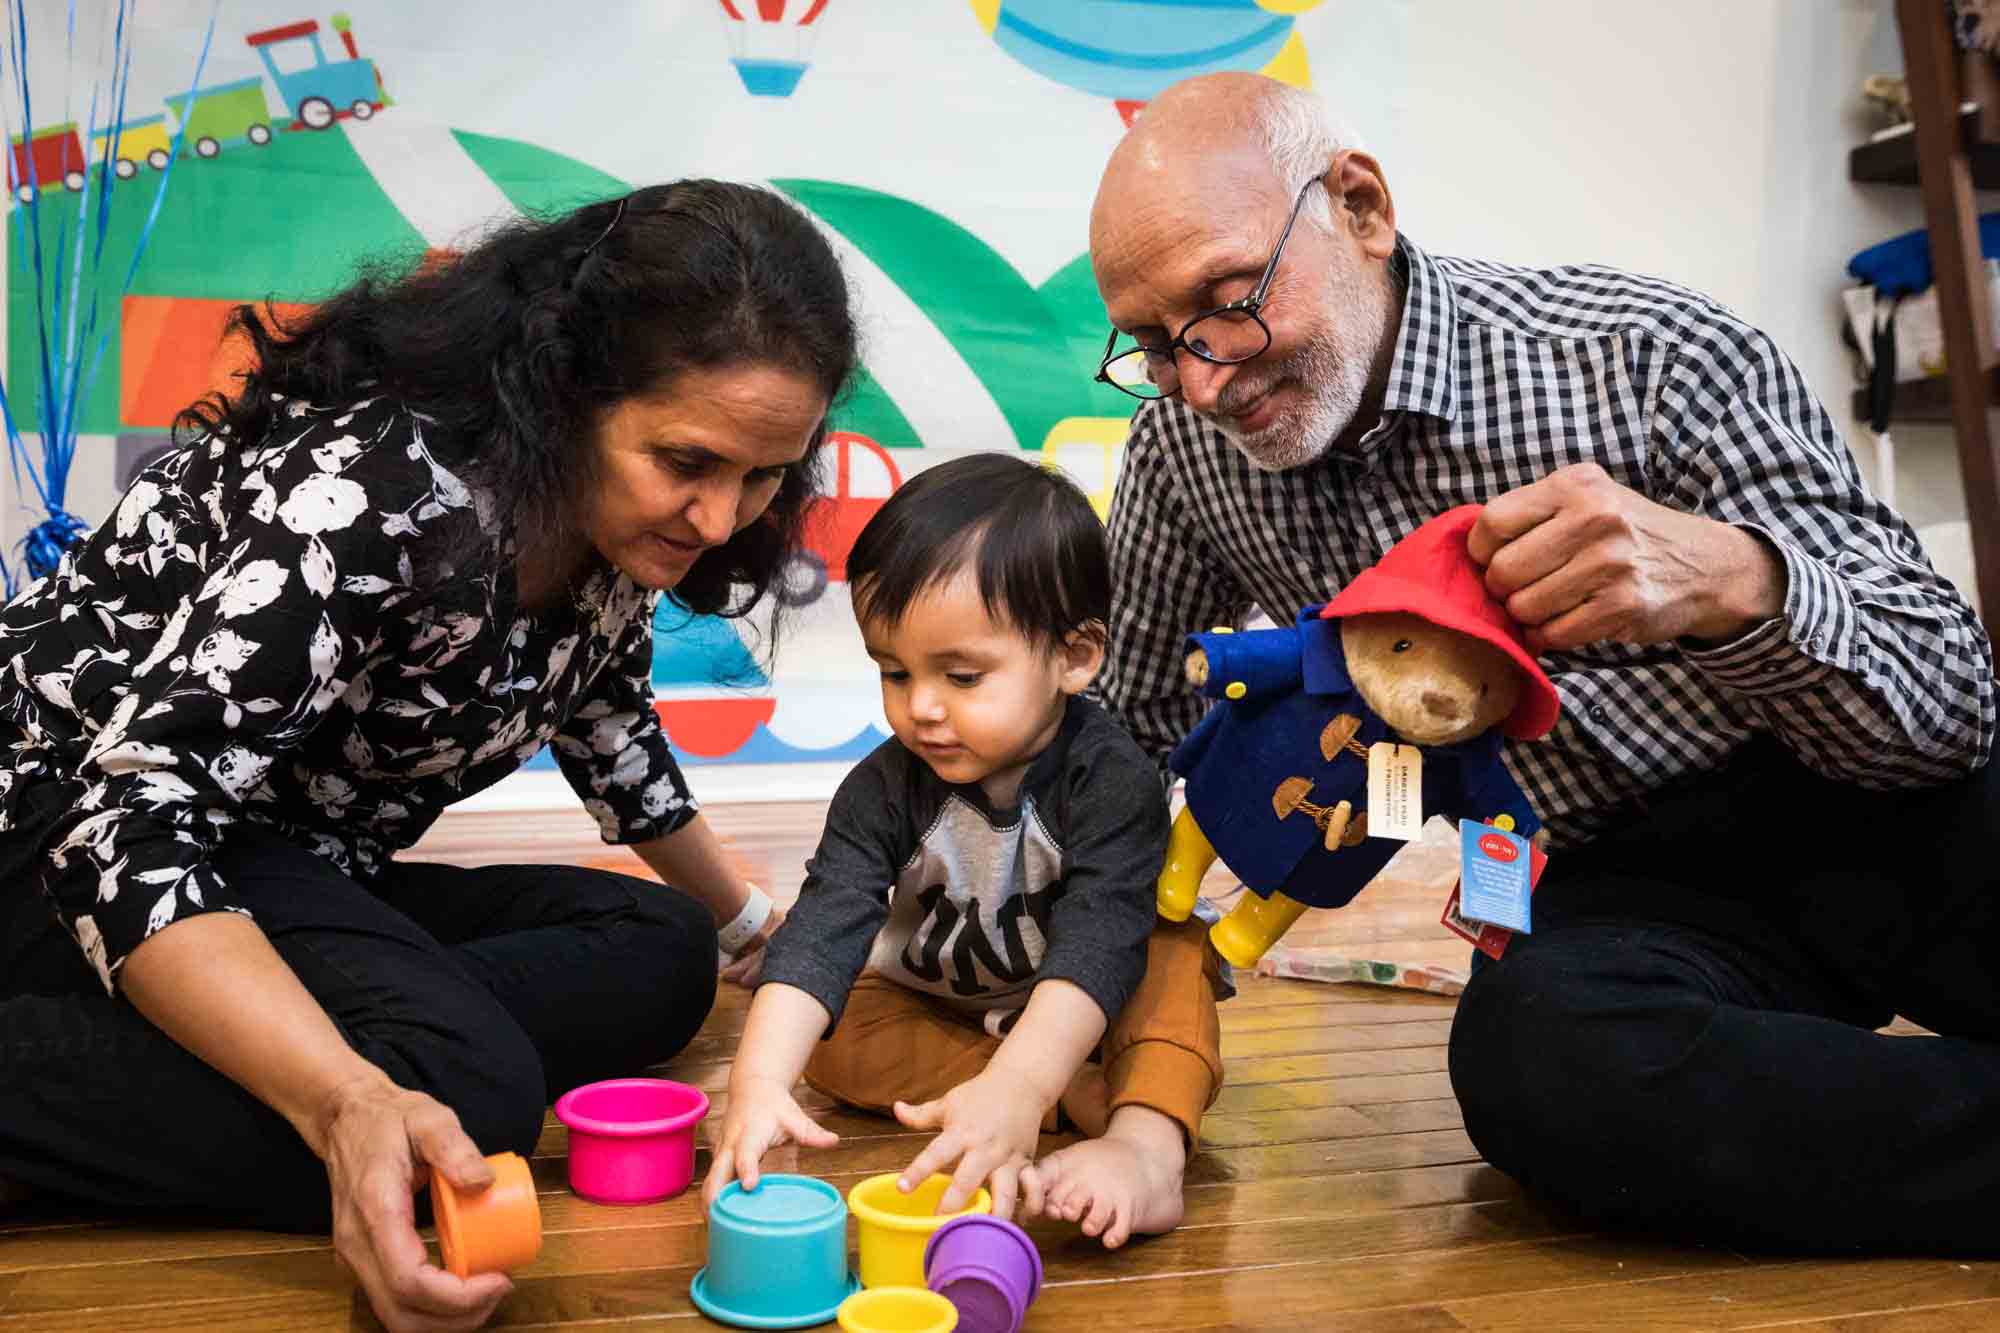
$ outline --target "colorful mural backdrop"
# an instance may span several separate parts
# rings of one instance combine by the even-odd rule
[[[662,717],[694,764],[853,759],[886,736],[876,679],[848,612],[844,560],[859,526],[908,477],[964,449],[1023,449],[1070,473],[1105,510],[1133,402],[1091,380],[1107,329],[1085,254],[1088,206],[1100,165],[1145,102],[1182,76],[1219,69],[1258,70],[1303,87],[1338,85],[1343,107],[1368,107],[1371,140],[1394,126],[1404,4],[1365,0],[620,0],[556,11],[528,0],[357,0],[340,14],[269,0],[223,0],[202,85],[188,87],[210,4],[161,0],[144,6],[115,172],[147,186],[179,140],[181,157],[106,353],[110,365],[84,407],[78,468],[108,473],[108,495],[164,446],[174,413],[237,364],[217,340],[229,305],[248,300],[301,307],[341,286],[364,259],[411,263],[450,252],[495,218],[572,207],[646,182],[696,174],[767,181],[821,222],[852,275],[868,338],[865,370],[826,453],[828,490],[784,593],[791,620],[774,661],[762,617],[739,624],[662,609],[654,670]],[[111,139],[53,121],[13,144],[8,182],[18,214],[33,163],[43,227],[73,226],[84,164],[102,159]],[[34,277],[17,232],[10,242],[8,384],[32,384]],[[108,245],[130,248],[147,218],[151,188],[113,191]],[[63,32],[52,24],[38,50],[59,49]]]

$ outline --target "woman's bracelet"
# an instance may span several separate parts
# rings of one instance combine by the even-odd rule
[[[774,905],[772,899],[756,885],[750,884],[750,897],[734,919],[718,931],[719,946],[724,953],[734,956],[757,935],[771,915]]]

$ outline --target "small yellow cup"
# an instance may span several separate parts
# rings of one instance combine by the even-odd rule
[[[993,1200],[985,1188],[978,1189],[969,1205],[956,1213],[938,1215],[935,1210],[951,1183],[948,1176],[936,1173],[907,1196],[898,1189],[899,1173],[888,1173],[868,1178],[854,1186],[847,1199],[857,1226],[860,1280],[865,1288],[926,1286],[922,1254],[931,1235],[952,1218],[972,1213],[991,1213]]]
[[[945,1297],[921,1288],[885,1287],[863,1290],[847,1298],[836,1313],[839,1326],[846,1333],[953,1333],[959,1318],[957,1309]]]

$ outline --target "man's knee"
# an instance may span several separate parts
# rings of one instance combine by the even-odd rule
[[[1517,1039],[1524,1026],[1542,1031],[1549,1018],[1549,1007],[1525,976],[1526,966],[1486,966],[1474,974],[1455,1011],[1448,1046],[1448,1072],[1467,1132],[1484,1157],[1507,1170],[1510,1145],[1522,1128],[1532,1132],[1540,1120],[1539,1105],[1544,1071],[1533,1066],[1540,1049]]]
[[[1638,954],[1625,959],[1590,956],[1591,941],[1574,950],[1548,949],[1483,968],[1467,987],[1455,1015],[1449,1046],[1449,1071],[1468,1135],[1486,1158],[1512,1174],[1532,1177],[1544,1162],[1643,1148],[1666,1110],[1715,1011],[1715,1000],[1689,979]]]

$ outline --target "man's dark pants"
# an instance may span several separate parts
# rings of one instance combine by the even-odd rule
[[[1515,938],[1500,962],[1478,956],[1450,1038],[1450,1073],[1472,1141],[1493,1165],[1595,1223],[1714,1243],[1797,1252],[2000,1253],[2000,819],[2000,764],[1946,787],[1878,793],[1818,778],[1771,740],[1748,744],[1723,771],[1650,798],[1607,837],[1553,857],[1533,899],[1534,934]],[[1894,1038],[1874,1032],[1899,1013],[1939,1036]]]

